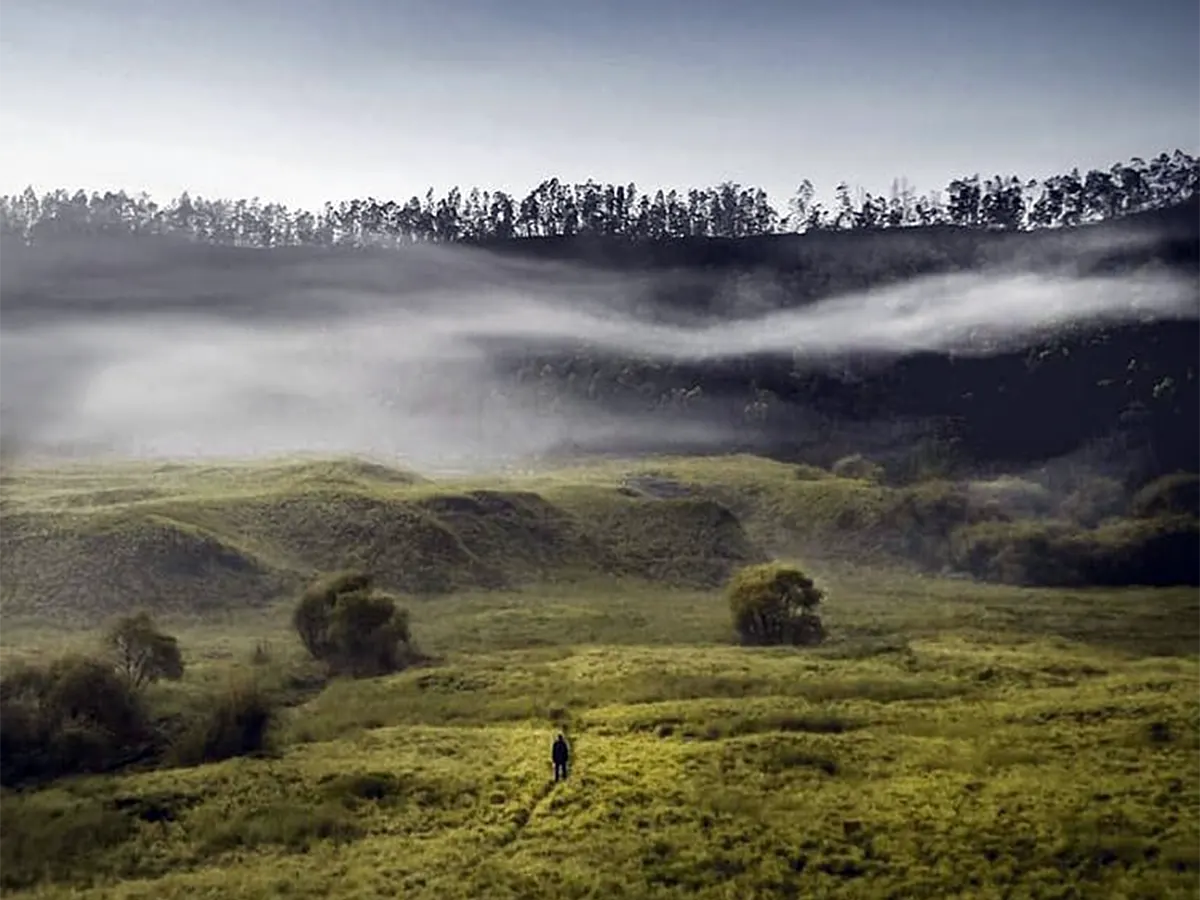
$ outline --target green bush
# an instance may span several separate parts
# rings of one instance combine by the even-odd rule
[[[153,749],[154,736],[140,698],[132,684],[120,675],[105,661],[79,656],[68,656],[43,667],[23,667],[9,673],[0,682],[0,784],[13,785],[71,774],[107,771],[146,755]]]
[[[779,563],[765,563],[744,567],[734,574],[728,587],[728,598],[735,628],[742,643],[750,645],[774,645],[781,644],[808,645],[820,643],[825,637],[825,630],[815,610],[824,599],[824,593],[797,567]]]
[[[1200,515],[1200,475],[1195,473],[1179,472],[1160,477],[1150,482],[1137,491],[1130,502],[1130,515],[1141,518],[1181,515],[1195,516]]]
[[[1054,496],[1048,488],[1036,482],[1010,475],[1004,475],[992,479],[971,481],[968,485],[968,490],[973,506],[981,509],[986,508],[997,511],[1005,517],[1018,518],[1035,518],[1050,515],[1054,510]]]
[[[393,600],[372,590],[370,576],[357,572],[345,572],[317,582],[304,592],[294,612],[293,623],[303,644],[313,658],[325,662],[334,673],[363,677],[384,674],[402,669],[415,659],[407,612],[396,607]]]
[[[172,746],[171,757],[175,764],[183,766],[198,765],[234,757],[257,755],[269,750],[270,730],[275,718],[275,705],[256,681],[232,683],[207,706],[182,732]]]
[[[1016,522],[988,522],[967,526],[956,531],[951,537],[949,551],[951,566],[983,580],[1018,585],[1067,585],[1084,583],[1081,567],[1083,546],[1078,539],[1079,529],[1062,522],[1041,522],[1025,520]]]
[[[933,567],[940,567],[945,564],[945,545],[949,535],[958,527],[975,520],[977,513],[972,507],[965,487],[946,481],[931,481],[895,491],[890,495],[891,502],[884,515],[883,522],[888,531],[888,545],[901,554],[921,564]]]
[[[183,677],[184,667],[177,639],[158,630],[150,615],[144,612],[135,615],[123,617],[115,623],[105,636],[105,643],[117,671],[136,688],[161,679],[178,680]]]

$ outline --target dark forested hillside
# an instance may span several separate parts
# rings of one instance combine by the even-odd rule
[[[1026,465],[1083,451],[1080,461],[1137,481],[1159,472],[1200,466],[1200,327],[1200,204],[1193,198],[1169,209],[1078,228],[1007,234],[953,227],[725,240],[707,239],[615,247],[557,239],[513,245],[513,252],[599,258],[607,265],[671,272],[680,280],[664,280],[658,298],[663,304],[726,316],[762,312],[765,306],[796,306],[928,275],[1015,270],[1098,275],[1168,270],[1190,279],[1197,292],[1192,313],[1168,320],[1079,328],[1050,337],[1034,347],[977,356],[925,352],[885,358],[847,357],[806,361],[801,354],[673,365],[573,354],[522,355],[512,362],[520,378],[554,381],[586,396],[595,395],[597,380],[609,386],[613,403],[678,408],[744,422],[745,448],[826,464],[851,452],[890,456],[898,466],[964,464]],[[747,306],[733,301],[739,283],[762,286]]]
[[[323,298],[347,287],[387,294],[403,266],[407,283],[452,290],[458,278],[479,278],[483,267],[506,266],[507,283],[536,288],[541,265],[570,265],[576,280],[621,278],[623,303],[642,318],[691,324],[734,321],[933,275],[1039,273],[1074,276],[1170,272],[1200,289],[1200,164],[1178,151],[1082,174],[1077,171],[1036,182],[1009,177],[955,179],[943,193],[918,197],[898,185],[887,199],[838,187],[836,209],[821,207],[807,181],[781,211],[760,190],[729,184],[703,190],[639,192],[636,187],[546,181],[521,201],[503,193],[474,190],[398,203],[371,199],[331,203],[316,213],[250,200],[205,200],[184,195],[162,207],[144,195],[55,192],[0,198],[0,307],[6,328],[65,313],[163,310],[173,303],[251,317],[270,294],[303,293],[311,307],[292,307],[291,316],[320,311]],[[928,351],[867,357],[861,354],[756,354],[716,360],[668,362],[602,351],[581,335],[568,346],[516,344],[494,348],[494,370],[550,410],[561,408],[634,411],[670,419],[719,422],[729,430],[723,449],[747,449],[826,463],[850,452],[872,453],[901,474],[946,465],[1031,464],[1073,453],[1137,482],[1161,471],[1200,468],[1197,307],[1170,320],[1103,325],[1048,336],[1039,346],[967,356]],[[417,248],[452,243],[464,246],[474,275],[465,276]],[[632,450],[615,438],[587,450]]]

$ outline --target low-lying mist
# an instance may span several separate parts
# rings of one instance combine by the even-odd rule
[[[731,440],[731,425],[716,421],[673,419],[546,401],[498,374],[496,355],[535,349],[582,351],[691,362],[764,354],[793,355],[798,361],[826,361],[848,353],[898,355],[919,351],[989,354],[1012,350],[1067,328],[1140,319],[1197,318],[1197,281],[1163,272],[1090,277],[1008,269],[922,278],[795,308],[748,313],[736,304],[723,319],[661,315],[650,300],[657,277],[614,274],[565,264],[524,262],[476,249],[423,246],[387,256],[285,255],[246,251],[233,266],[222,258],[138,252],[128,257],[39,259],[37,266],[0,267],[0,435],[7,456],[240,457],[302,453],[352,454],[385,459],[421,470],[487,468],[564,446],[655,445],[719,446]]]

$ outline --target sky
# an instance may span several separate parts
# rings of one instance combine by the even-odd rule
[[[638,184],[639,189],[700,187],[730,180],[765,188],[779,207],[806,177],[826,197],[839,180],[878,193],[902,176],[921,193],[973,172],[1037,177],[1172,150],[1200,151],[1200,4],[1193,0],[740,0],[608,0],[592,3],[545,0],[5,0],[0,7],[0,193],[59,188],[145,192],[165,201],[186,190],[206,197],[254,197],[308,208],[355,197],[398,199],[458,185],[524,193],[546,178]]]

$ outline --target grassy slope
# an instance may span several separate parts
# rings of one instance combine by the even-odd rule
[[[0,878],[40,880],[30,895],[139,897],[234,896],[586,897],[591,896],[1191,897],[1200,887],[1200,739],[1196,717],[1198,604],[1195,590],[1022,590],[827,563],[816,570],[831,592],[826,616],[835,638],[818,652],[755,650],[729,647],[727,610],[716,592],[584,570],[568,582],[501,591],[466,590],[411,601],[416,636],[443,664],[374,681],[337,683],[285,716],[278,758],[78,781],[3,802]],[[789,468],[746,459],[603,465],[489,483],[494,490],[535,490],[562,512],[608,536],[611,552],[633,554],[644,537],[664,538],[662,521],[612,530],[602,522],[633,501],[612,489],[631,468],[667,472],[685,481],[720,481],[731,500],[758,498],[746,530],[760,542],[771,538],[781,517],[819,524],[827,491],[850,491],[864,517],[879,507],[875,489],[849,482],[804,482]],[[190,669],[183,683],[155,688],[160,705],[187,704],[249,664],[253,646],[266,641],[274,660],[256,671],[274,678],[298,655],[281,606],[168,620],[185,646]],[[273,471],[161,472],[150,483],[176,521],[215,509],[208,527],[228,542],[237,534],[228,499],[296,496],[312,469],[280,468]],[[58,472],[6,485],[6,516],[77,506],[88,493],[146,487],[139,471],[122,487],[112,474]],[[34,657],[89,643],[94,636],[15,621],[6,608],[3,658]],[[339,467],[360,493],[412,503],[444,489]],[[558,789],[548,783],[548,740],[560,725],[571,733],[578,757],[573,780]],[[173,812],[169,824],[140,822],[120,797]],[[252,551],[284,571],[288,546],[262,537]]]
[[[279,758],[88,780],[4,801],[4,874],[13,879],[50,860],[62,883],[44,882],[32,895],[59,896],[92,883],[82,896],[183,897],[198,891],[223,896],[728,896],[1001,896],[1015,882],[1021,896],[1193,897],[1200,882],[1195,809],[1200,799],[1196,634],[1197,602],[1193,590],[1029,592],[888,574],[829,570],[834,643],[814,653],[724,647],[727,622],[719,595],[633,583],[423,600],[413,607],[417,633],[445,664],[371,682],[338,682],[285,718]],[[264,674],[296,652],[280,614],[263,613],[225,625],[194,625],[181,631],[192,667],[183,684],[159,687],[160,703],[218,684],[264,640],[276,658]],[[572,782],[558,789],[547,783],[548,740],[561,724],[572,734],[578,761]],[[83,636],[7,631],[8,652],[26,656],[83,641]],[[145,824],[113,806],[118,797],[172,809],[177,821]]]
[[[143,604],[157,609],[200,610],[258,605],[292,591],[316,572],[362,563],[373,569],[386,587],[414,594],[439,593],[472,587],[497,587],[550,578],[596,574],[645,576],[674,582],[709,584],[721,582],[732,566],[761,556],[738,524],[708,498],[660,499],[623,495],[616,490],[621,473],[613,467],[597,467],[584,478],[514,478],[506,482],[462,480],[433,484],[384,467],[344,461],[215,467],[135,466],[103,471],[89,468],[27,469],[5,475],[1,545],[6,567],[0,590],[8,616],[58,614],[81,618]]]
[[[633,576],[695,586],[720,584],[733,566],[781,551],[860,558],[882,539],[880,524],[893,538],[905,530],[896,516],[902,493],[813,470],[801,479],[795,467],[747,456],[715,459],[652,459],[633,462],[598,462],[546,473],[432,482],[383,466],[351,461],[212,466],[140,465],[15,470],[3,476],[0,543],[5,569],[0,591],[7,617],[54,615],[84,621],[139,605],[162,611],[203,611],[261,605],[278,596],[289,596],[316,572],[365,563],[390,589],[420,595],[578,577]],[[622,490],[629,476],[659,474],[686,485],[686,494],[666,496],[640,485]]]

